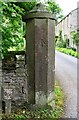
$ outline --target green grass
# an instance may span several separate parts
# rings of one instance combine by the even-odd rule
[[[62,117],[62,115],[64,111],[64,105],[65,97],[62,89],[59,85],[57,81],[55,81],[55,100],[54,98],[55,104],[54,112],[53,115],[54,113],[54,118],[58,118]]]
[[[73,57],[79,58],[79,53],[69,48],[62,48],[56,47],[56,51],[57,50],[64,53],[68,55],[75,56]]]
[[[64,95],[62,90],[58,84],[56,80],[55,85],[55,97],[53,101],[54,103],[55,101],[55,105],[53,109],[52,107],[48,105],[43,108],[42,108],[35,110],[29,110],[26,108],[27,109],[22,108],[24,109],[19,109],[16,114],[14,113],[13,113],[7,117],[6,115],[3,115],[3,118],[8,120],[8,118],[11,119],[15,120],[30,119],[31,118],[32,119],[36,119],[34,118],[39,119],[37,118],[41,119],[45,119],[44,118],[48,120],[52,118],[58,118],[62,117],[62,116],[64,109]]]

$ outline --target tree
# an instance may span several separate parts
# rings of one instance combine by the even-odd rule
[[[62,30],[60,30],[59,33],[56,43],[56,44],[58,47],[62,47],[63,38],[62,37]]]
[[[32,8],[37,4],[36,0],[35,2],[2,2],[2,6],[0,7],[2,10],[1,9],[2,16],[2,20],[0,30],[2,33],[2,55],[3,57],[5,53],[6,54],[9,50],[23,50],[24,48],[23,49],[24,43],[24,37],[23,37],[25,33],[24,32],[22,18],[23,15],[30,10],[34,9]],[[60,11],[58,4],[57,6],[56,2],[50,2],[50,1],[46,3],[48,4],[47,8],[53,12],[51,13],[55,13],[56,15],[60,13],[61,9]]]
[[[64,42],[62,34],[62,30],[60,30],[59,33],[56,43],[57,46],[59,47],[66,48],[66,39]]]
[[[72,32],[71,35],[71,36],[73,40],[74,44],[78,44],[79,42],[79,31],[74,31],[76,32]]]
[[[57,20],[59,21],[60,20],[65,16],[63,16],[63,12],[62,9],[59,7],[59,3],[58,5],[55,0],[51,1],[53,0],[48,0],[47,2],[48,6],[49,7],[47,7],[49,11],[50,11],[55,15]]]
[[[6,3],[2,3],[2,7],[1,5],[2,11],[2,20],[0,29],[2,33],[2,56],[7,53],[9,49],[18,50],[19,50],[23,49],[24,43],[24,36],[23,38],[24,34],[23,27],[22,16],[26,11],[26,7],[27,9],[27,11],[33,8],[34,6],[34,2],[32,6],[32,2],[31,4],[26,2],[27,3],[23,3],[21,4],[22,6],[20,7],[20,3],[12,2],[8,2]]]
[[[71,33],[71,36],[73,40],[73,45],[74,43],[77,47],[78,53],[79,51],[79,31],[75,31]]]

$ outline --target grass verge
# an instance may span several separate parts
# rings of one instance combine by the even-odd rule
[[[61,118],[64,110],[64,95],[62,90],[58,84],[57,80],[56,82],[55,80],[55,97],[53,101],[54,103],[55,101],[55,105],[53,109],[51,106],[47,105],[46,107],[35,110],[30,110],[26,108],[20,109],[16,112],[18,113],[13,113],[7,117],[8,116],[4,115],[2,116],[4,120],[7,120],[5,119],[10,120],[22,120],[26,119],[24,120],[28,119],[32,119],[32,120],[40,118],[38,119],[44,119],[44,118],[48,120],[54,118]]]
[[[69,48],[62,48],[56,47],[56,51],[57,50],[64,53],[68,55],[75,56],[73,57],[79,58],[79,53],[78,53],[75,51]]]

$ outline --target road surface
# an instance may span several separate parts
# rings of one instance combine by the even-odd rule
[[[59,83],[62,87],[66,97],[65,106],[65,112],[63,116],[63,118],[77,118],[77,63],[78,63],[76,58],[69,55],[67,55],[63,53],[56,51],[55,62],[55,75],[56,79],[60,82]]]

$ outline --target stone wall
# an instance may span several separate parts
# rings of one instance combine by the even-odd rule
[[[10,67],[10,69],[5,69],[7,68],[3,67],[2,72],[2,80],[3,96],[3,100],[4,102],[9,101],[11,102],[12,105],[12,102],[16,104],[16,107],[18,104],[18,106],[23,104],[27,99],[26,96],[27,98],[27,88],[26,90],[27,82],[26,84],[27,76],[26,70],[25,59],[25,55],[16,55],[16,60],[14,69],[13,67]],[[10,106],[12,107],[11,104]]]

